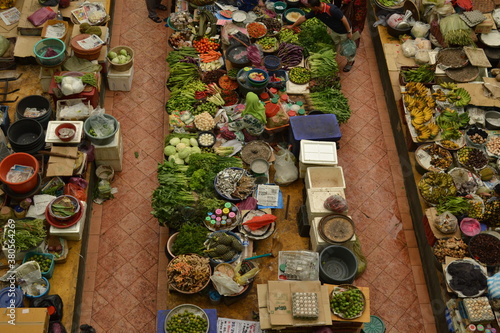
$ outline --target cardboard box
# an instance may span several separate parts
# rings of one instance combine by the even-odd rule
[[[43,27],[43,24],[39,26],[34,26],[27,18],[36,11],[44,7],[36,0],[25,0],[22,8],[21,13],[20,19],[18,23],[17,29],[20,35],[31,36],[41,36],[42,31]],[[57,13],[58,9],[58,5],[53,7],[47,7],[56,13]]]
[[[47,308],[15,308],[15,313],[11,313],[9,308],[0,308],[0,332],[5,333],[47,333],[49,324],[49,316]],[[13,320],[12,317],[14,317],[15,326],[9,321]]]

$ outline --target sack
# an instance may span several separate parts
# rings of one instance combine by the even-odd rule
[[[430,29],[430,25],[429,24],[418,21],[417,20],[411,30],[411,32],[415,38],[422,38],[426,37]]]
[[[288,185],[298,179],[298,170],[295,164],[295,156],[290,151],[286,149],[280,148],[279,152],[276,155],[275,166],[275,173],[274,180],[277,185]]]
[[[345,40],[341,42],[340,49],[340,54],[345,57],[354,57],[356,53],[356,45],[354,41],[350,39],[345,39]]]
[[[403,55],[408,58],[414,57],[418,49],[415,44],[414,40],[410,39],[404,42],[401,47],[403,52]]]
[[[54,312],[50,316],[50,321],[58,321],[62,319],[63,315],[63,303],[61,298],[57,293],[52,295],[47,295],[37,298],[31,299],[30,304],[31,307],[42,308],[54,307]]]
[[[440,232],[447,234],[454,233],[456,230],[458,226],[458,221],[456,217],[448,211],[447,211],[436,217],[435,226]]]
[[[50,7],[43,7],[32,13],[29,17],[28,15],[28,20],[35,26],[39,26],[46,22],[46,21],[50,19],[54,19],[57,15]]]

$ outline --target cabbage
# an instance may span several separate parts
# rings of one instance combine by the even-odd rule
[[[201,153],[201,148],[197,147],[199,146],[195,146],[191,148],[191,154],[200,153]]]
[[[118,56],[116,52],[112,51],[108,53],[108,58],[112,60]]]
[[[116,57],[112,59],[111,62],[117,64],[119,64],[120,63],[118,57]]]
[[[175,154],[176,152],[176,148],[174,146],[170,145],[169,145],[164,148],[164,153],[166,156],[170,156]]]
[[[179,138],[175,137],[171,139],[170,138],[169,144],[173,146],[175,146],[181,142],[181,140]]]
[[[198,147],[198,143],[196,139],[195,138],[191,138],[189,139],[190,141],[190,145],[193,147]]]
[[[119,52],[119,54],[125,56],[125,58],[128,54],[126,50],[125,49],[121,49]]]
[[[179,152],[188,146],[184,143],[180,142],[180,143],[176,145],[176,150]]]
[[[127,60],[126,61],[126,56],[122,55],[118,55],[117,57],[119,61],[119,64],[124,64]]]
[[[185,148],[180,151],[179,150],[178,156],[182,159],[183,159],[187,158],[190,154],[192,150],[190,147],[187,147]]]

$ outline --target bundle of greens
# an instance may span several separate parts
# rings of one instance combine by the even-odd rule
[[[22,219],[15,221],[15,226],[14,241],[16,252],[25,251],[38,246],[46,239],[47,233],[44,227],[44,219]],[[5,233],[2,240],[2,244],[11,242],[10,240],[9,233]]]
[[[171,91],[175,89],[183,86],[187,83],[191,82],[193,80],[197,80],[201,77],[199,69],[197,64],[188,63],[182,62],[178,62],[170,66],[169,77],[166,84]]]
[[[320,21],[316,18],[312,18],[307,20],[301,24],[301,31],[299,34],[299,44],[303,46],[305,50],[309,53],[319,52],[321,50],[327,48],[333,48],[332,40],[330,36],[327,32],[327,27]]]
[[[452,14],[441,19],[439,23],[440,30],[445,42],[449,45],[458,45],[465,46],[473,44],[473,41],[471,36],[472,30],[468,26],[461,18],[459,14]]]
[[[326,77],[336,77],[339,70],[337,62],[335,59],[337,53],[331,48],[327,48],[315,53],[311,53],[308,59],[309,66],[311,71],[311,75],[313,78]]]
[[[178,50],[174,50],[169,52],[167,57],[166,60],[168,62],[169,66],[171,66],[187,57],[195,57],[197,56],[197,52],[195,48],[193,47],[183,47]]]
[[[203,256],[204,243],[207,238],[207,229],[203,226],[199,224],[193,223],[188,222],[183,224],[180,228],[179,233],[173,244],[172,249],[172,253],[176,256],[183,254],[195,253]]]
[[[322,91],[314,92],[306,96],[308,103],[313,110],[317,110],[326,113],[335,114],[339,123],[343,123],[347,122],[350,117],[351,113],[347,98],[344,95],[340,90],[331,87]]]
[[[447,211],[456,216],[459,216],[466,213],[470,207],[470,201],[463,197],[448,196],[441,199],[436,207],[438,214],[441,214]]]
[[[171,89],[170,97],[166,104],[166,111],[170,114],[174,111],[195,111],[194,106],[197,101],[194,94],[198,91],[203,91],[206,89],[206,85],[198,79],[193,80],[189,80],[184,84],[180,84]]]

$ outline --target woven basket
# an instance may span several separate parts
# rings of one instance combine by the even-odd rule
[[[449,78],[457,82],[463,83],[473,81],[479,74],[479,68],[471,65],[468,65],[462,68],[450,69],[446,69],[445,73]]]
[[[117,71],[121,71],[121,72],[129,70],[133,65],[134,59],[134,50],[127,46],[117,46],[113,48],[108,52],[114,52],[119,53],[122,49],[126,49],[127,53],[131,55],[131,59],[127,62],[123,64],[119,64],[113,63],[110,61],[111,68]]]
[[[478,10],[482,12],[483,13],[488,13],[492,12],[495,8],[495,2],[492,0],[472,0],[473,10]]]

